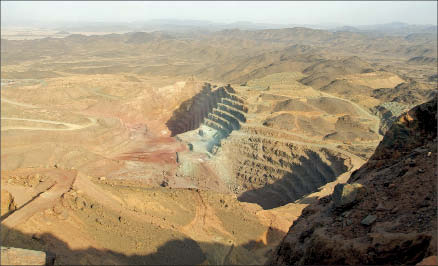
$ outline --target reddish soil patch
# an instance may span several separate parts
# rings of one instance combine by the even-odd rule
[[[122,160],[138,161],[147,162],[169,164],[177,164],[177,157],[176,153],[179,152],[186,151],[187,147],[183,144],[177,141],[171,137],[157,137],[147,141],[144,148],[124,153],[115,159]]]

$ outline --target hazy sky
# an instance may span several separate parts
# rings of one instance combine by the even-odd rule
[[[229,23],[239,21],[244,21],[285,24],[324,24],[355,25],[376,24],[387,23],[397,21],[412,24],[437,24],[437,1],[431,1],[381,1],[362,2],[330,1],[319,2],[315,1],[300,2],[296,1],[270,2],[229,1],[225,2],[192,2],[188,1],[166,2],[161,1],[151,2],[134,1],[130,2],[105,1],[85,2],[62,1],[41,2],[37,1],[31,2],[18,1],[10,2],[1,1],[1,20],[3,25],[13,22],[27,21],[31,20],[47,22],[66,21],[72,21],[85,22],[89,21],[110,22],[124,22],[143,21],[151,19],[184,19],[205,20]]]

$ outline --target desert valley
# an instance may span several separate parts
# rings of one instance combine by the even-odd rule
[[[51,264],[183,264],[187,265],[334,264],[416,264],[437,255],[436,139],[437,43],[436,26],[429,31],[400,34],[314,29],[302,27],[246,30],[240,29],[110,33],[25,31],[9,30],[1,39],[1,209],[2,264],[14,263],[16,252],[25,252],[19,259]],[[5,247],[36,251],[30,253]]]

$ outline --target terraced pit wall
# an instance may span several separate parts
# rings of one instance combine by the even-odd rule
[[[343,154],[326,148],[310,145],[304,145],[261,135],[250,134],[241,131],[222,141],[222,155],[227,159],[227,165],[231,168],[228,172],[233,176],[233,184],[238,187],[234,192],[239,194],[238,200],[246,202],[257,203],[265,209],[275,208],[295,201],[306,195],[317,191],[319,187],[333,181],[340,175],[351,168],[350,158]]]
[[[171,118],[167,121],[166,125],[171,132],[171,137],[191,130],[197,129],[203,122],[207,125],[217,130],[226,136],[233,130],[240,128],[240,122],[244,122],[246,120],[243,112],[248,110],[242,104],[241,99],[234,95],[235,92],[232,87],[228,85],[223,87],[219,87],[212,90],[211,84],[205,83],[201,92],[190,99],[182,103],[177,110],[175,110]]]

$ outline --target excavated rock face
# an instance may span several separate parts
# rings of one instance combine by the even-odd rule
[[[174,111],[172,117],[168,120],[166,124],[170,131],[172,136],[186,132],[198,128],[203,122],[209,126],[217,130],[226,136],[233,130],[240,128],[240,122],[245,122],[244,112],[248,112],[242,104],[242,100],[237,98],[233,93],[235,92],[230,85],[213,89],[212,91],[210,83],[206,83],[204,86],[202,91],[188,100],[182,103],[178,109]]]
[[[238,200],[246,202],[257,203],[265,209],[269,209],[285,205],[313,192],[317,191],[319,187],[333,181],[341,174],[348,170],[348,158],[340,154],[324,148],[314,148],[310,149],[306,147],[292,143],[276,141],[255,136],[252,136],[247,139],[242,138],[234,140],[234,145],[228,145],[228,149],[227,156],[234,159],[232,170],[235,174],[237,183],[241,184],[242,188],[245,191],[239,195]]]
[[[343,188],[339,187],[332,196],[320,198],[318,202],[304,209],[300,218],[294,222],[287,235],[277,249],[271,261],[271,265],[337,264],[415,264],[430,256],[436,256],[437,226],[436,168],[437,148],[437,98],[430,102],[417,106],[398,119],[386,134],[371,159],[357,171],[352,174],[348,182],[360,184],[366,189],[366,195],[345,200],[349,202],[341,208],[337,208],[342,197]]]

